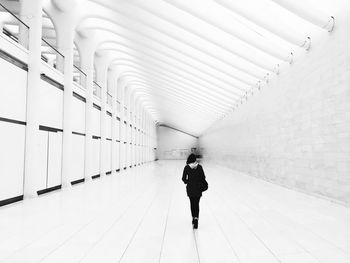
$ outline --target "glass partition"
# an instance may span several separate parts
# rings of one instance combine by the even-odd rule
[[[25,23],[18,17],[19,15],[12,11],[4,5],[5,4],[0,3],[0,28],[2,28],[2,33],[10,39],[18,43],[24,47],[24,48],[28,49],[29,30],[29,26]]]
[[[86,88],[86,77],[87,77],[86,73],[77,66],[75,65],[73,65],[73,81],[77,83],[83,87]]]
[[[112,105],[112,95],[111,94],[107,92],[107,101],[106,101],[108,105]]]
[[[42,37],[41,54],[41,59],[48,64],[58,70],[62,73],[64,72],[64,55],[57,50],[53,45],[53,44],[43,38]]]
[[[119,101],[117,99],[117,112],[120,113],[121,107],[121,105]]]
[[[97,96],[97,97],[101,98],[101,90],[102,88],[98,85],[96,81],[94,81],[93,84],[93,95]]]

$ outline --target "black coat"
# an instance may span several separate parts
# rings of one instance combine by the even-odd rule
[[[190,197],[198,197],[202,196],[202,192],[200,188],[200,184],[205,180],[205,175],[202,166],[198,164],[197,168],[193,169],[191,168],[187,165],[185,166],[183,172],[182,181],[186,184],[186,188],[187,194]]]

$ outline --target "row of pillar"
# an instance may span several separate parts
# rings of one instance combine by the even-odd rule
[[[128,165],[131,166],[152,160],[153,142],[152,128],[153,122],[146,110],[132,100],[132,94],[122,79],[118,78],[118,71],[111,67],[111,61],[106,54],[102,53],[96,56],[96,49],[98,45],[93,37],[83,38],[75,35],[74,24],[74,12],[60,12],[48,7],[46,12],[51,12],[51,17],[58,20],[60,26],[56,28],[57,42],[57,47],[64,57],[63,61],[57,61],[57,67],[63,69],[64,88],[63,103],[63,132],[62,155],[62,187],[69,187],[72,176],[72,123],[73,63],[74,55],[73,50],[74,40],[80,51],[81,68],[86,74],[85,82],[86,94],[86,102],[85,121],[85,163],[84,172],[85,180],[90,180],[92,175],[93,151],[93,94],[94,68],[96,68],[97,83],[101,86],[100,145],[100,175],[104,176],[109,169],[114,173],[117,169],[118,157],[120,161],[120,170]],[[28,42],[23,45],[28,47],[28,69],[26,131],[24,197],[36,196],[37,187],[36,178],[38,163],[37,153],[38,149],[38,133],[40,109],[37,102],[39,95],[41,67],[42,5],[42,0],[35,0],[29,1],[21,0],[21,17],[29,26]],[[107,89],[111,90],[112,100],[112,137],[112,168],[106,168],[106,162],[107,146],[106,142],[107,128]],[[117,123],[118,111],[117,98],[120,103],[119,117],[120,121],[119,130],[120,138],[117,137]],[[127,159],[128,151],[134,149],[132,161]],[[120,140],[119,154],[116,150],[118,139]],[[130,125],[132,125],[130,132],[131,138],[127,138]],[[126,107],[129,112],[125,116],[124,111]],[[127,130],[124,132],[125,122]],[[123,152],[124,144],[127,148]]]

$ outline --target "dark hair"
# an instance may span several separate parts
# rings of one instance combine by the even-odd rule
[[[192,163],[196,161],[196,155],[192,153],[188,156],[186,163],[187,164]]]

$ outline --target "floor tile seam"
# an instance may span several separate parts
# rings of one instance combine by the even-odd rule
[[[313,231],[304,227],[300,224],[298,223],[294,223],[296,224],[303,228],[307,231],[316,236],[327,243],[328,243],[333,247],[341,250],[345,253],[350,255],[350,253],[343,249],[344,248],[339,247],[335,244],[326,239]],[[255,209],[248,205],[247,204],[246,200],[243,200],[236,195],[235,196],[237,201],[238,199],[241,203],[245,203],[246,204],[244,205],[257,214],[258,214]],[[295,240],[292,240],[307,253],[311,253],[305,247]],[[272,223],[264,216],[260,215],[260,217],[264,217],[265,222]],[[279,230],[280,231],[284,232],[283,231],[280,227]],[[226,190],[227,193],[227,187],[225,186],[224,186]],[[246,192],[245,194],[247,194]]]
[[[226,201],[225,201],[221,203],[226,204],[227,207],[235,214],[237,218],[239,218],[241,222],[245,225],[246,225],[247,228],[255,237],[270,253],[277,261],[282,263],[280,259],[277,256],[267,245],[253,230],[243,219],[237,212],[232,209],[232,207],[228,206]],[[222,197],[220,196],[222,195],[218,194],[216,195]],[[222,198],[218,198],[221,199],[222,201]]]
[[[319,261],[315,256],[311,254],[309,250],[307,249],[301,244],[296,240],[294,238],[292,239],[287,235],[286,235],[284,230],[280,227],[276,227],[282,234],[284,236],[289,240],[290,240],[296,244],[299,247],[303,250],[305,251],[303,252],[308,254],[317,261]],[[245,203],[246,208],[247,207],[256,214],[258,215],[258,213],[254,210],[256,209],[251,208],[246,202],[238,197],[238,199],[236,194],[236,199],[242,201],[240,202]],[[265,217],[267,216],[260,215],[260,218],[263,218],[265,222],[269,224],[273,224],[274,223],[270,221]],[[275,256],[280,256],[281,254],[282,253],[274,252],[277,255]],[[231,206],[227,206],[231,209],[232,211],[232,207]]]
[[[88,248],[90,249],[86,249],[86,253],[80,258],[78,262],[82,262],[86,257],[98,244],[105,236],[115,225],[120,219],[124,217],[124,216],[130,208],[132,208],[140,198],[144,195],[146,195],[153,190],[152,188],[148,191],[144,192],[140,192],[140,194],[131,202],[130,203],[126,209],[124,209],[123,213],[119,215],[119,217],[115,219],[111,225],[102,233],[99,239],[94,242],[95,243]]]
[[[251,207],[246,201],[246,200],[247,199],[243,200],[236,195],[233,196],[232,193],[233,192],[228,192],[227,188],[224,186],[226,190],[226,192],[231,194],[230,197],[233,197],[237,200],[240,202],[238,203],[244,204],[245,207],[249,209],[252,213],[260,217],[265,217],[258,213],[258,211]],[[267,219],[266,220],[266,215],[264,220],[266,224],[267,222],[269,226],[270,224],[271,226],[271,222]],[[228,206],[231,210],[233,209],[231,205],[228,205]],[[279,231],[285,232],[284,231],[279,228]],[[284,234],[282,235],[286,236],[289,240],[289,237]],[[228,203],[226,202],[225,202],[226,204]],[[246,192],[245,194],[247,194]],[[220,196],[222,196],[221,194]]]
[[[51,255],[53,253],[59,249],[70,240],[77,234],[80,232],[89,225],[99,218],[101,215],[99,214],[91,220],[86,224],[80,228],[71,235],[67,239],[54,249],[52,250],[41,259],[38,263],[41,262]],[[140,195],[138,197],[131,201],[127,208],[123,211],[123,214],[117,219],[119,220],[126,211],[131,207],[133,203],[137,201],[138,199],[142,194],[141,192]]]
[[[63,226],[61,225],[57,225],[57,226],[50,229],[50,231],[45,231],[45,232],[41,234],[39,238],[32,239],[27,243],[23,246],[22,246],[18,249],[17,249],[11,253],[11,254],[6,257],[2,259],[0,259],[0,262],[4,262],[10,259],[17,254],[22,250],[25,249],[35,243],[36,241],[41,239],[46,235],[52,232],[53,232]]]
[[[316,232],[315,231],[308,228],[301,224],[297,224],[301,227],[300,228],[308,232],[314,236],[318,238],[324,242],[328,244],[332,247],[343,251],[345,253],[349,255],[350,255],[350,252],[348,252],[342,248],[343,247],[337,245],[320,235]],[[306,249],[307,252],[309,252],[313,250]]]
[[[224,230],[217,217],[213,211],[212,207],[208,204],[205,205],[209,208],[209,209],[212,215],[212,216],[216,222],[216,223],[219,227],[220,230],[226,241],[229,245],[233,253],[238,261],[238,262],[242,262],[241,261],[237,253],[233,247],[226,234]]]
[[[165,224],[164,228],[162,241],[159,255],[159,259],[158,261],[159,263],[161,262],[162,252],[163,254],[163,249],[165,238],[168,222],[170,211],[171,207],[172,207],[174,195],[175,187],[175,179],[172,186],[171,197],[168,203],[168,208],[166,217]]]
[[[133,240],[139,229],[142,224],[145,217],[149,211],[152,205],[156,199],[156,198],[158,195],[158,193],[155,193],[154,196],[151,201],[147,207],[140,220],[136,228],[127,245],[118,261],[119,263],[123,261],[122,260],[125,254]]]
[[[66,219],[65,221],[63,217],[63,221],[65,222],[54,227],[50,227],[50,231],[44,230],[40,236],[36,238],[31,240],[29,243],[22,247],[18,249],[14,252],[11,255],[11,257],[16,254],[21,250],[31,245],[45,237],[48,234],[56,230],[57,228],[64,227],[64,226],[69,224],[69,217],[74,215],[72,214],[68,215],[65,215]],[[91,220],[97,220],[99,216],[100,217],[104,216],[104,213],[102,216],[101,213],[102,208],[98,213],[98,215]],[[20,236],[20,234],[18,234],[15,236],[11,238],[16,238],[16,236]],[[89,225],[89,223],[88,219],[86,222],[88,221],[88,223],[86,223],[86,225]],[[125,199],[127,198],[122,198]],[[84,224],[85,225],[85,222]]]
[[[348,253],[343,249],[330,242],[322,237],[316,234],[314,231],[308,229],[306,230],[315,236],[319,238],[327,243],[328,243],[333,247],[341,250],[345,253],[350,254]],[[303,246],[304,245],[299,244],[299,242],[295,240],[293,241],[298,244],[305,252],[310,254],[310,251]],[[269,221],[270,220],[266,219],[266,215],[265,217],[264,215],[265,221]],[[298,224],[301,227],[305,229],[302,225]],[[310,256],[314,257],[313,255]],[[248,205],[247,207],[249,207]],[[250,209],[252,209],[251,207]]]
[[[192,230],[194,241],[196,252],[198,263],[201,263],[201,259],[198,246],[197,234],[196,230],[192,229]]]

